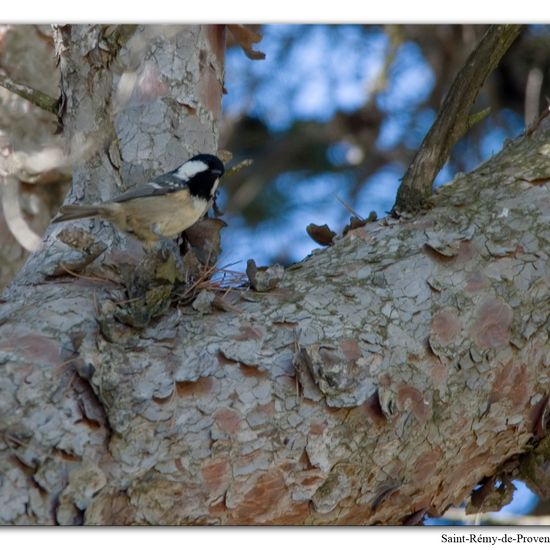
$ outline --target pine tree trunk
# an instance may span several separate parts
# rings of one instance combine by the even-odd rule
[[[428,212],[410,221],[384,220],[367,224],[287,270],[277,289],[262,293],[237,288],[218,301],[222,309],[174,307],[145,329],[134,329],[109,317],[112,289],[107,281],[48,278],[61,252],[52,229],[43,251],[32,256],[6,293],[0,315],[0,522],[8,524],[396,524],[419,521],[425,513],[438,515],[467,498],[477,484],[494,475],[527,475],[521,466],[536,455],[540,472],[546,460],[535,445],[546,435],[545,412],[550,387],[549,311],[550,125],[508,145],[498,156],[440,190]],[[98,25],[58,28],[57,42],[66,99],[65,130],[76,158],[84,158],[74,169],[73,198],[107,198],[114,182],[127,182],[171,167],[197,150],[216,151],[223,68],[220,28],[137,29],[124,44],[106,39]],[[129,99],[115,96],[121,73],[133,69],[139,87]],[[108,226],[93,225],[96,236],[111,244]],[[533,485],[540,479],[534,467],[529,471]]]

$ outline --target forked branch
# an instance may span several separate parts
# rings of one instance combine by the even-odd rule
[[[492,25],[481,39],[453,81],[436,119],[408,168],[398,191],[396,201],[391,213],[398,216],[406,212],[413,213],[421,209],[432,192],[432,185],[438,173],[447,159],[453,147],[480,117],[475,115],[470,116],[471,109],[486,78],[496,67],[502,57],[520,33],[523,25]]]

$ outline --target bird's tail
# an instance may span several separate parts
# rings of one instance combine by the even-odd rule
[[[104,209],[98,205],[65,205],[60,208],[59,214],[52,220],[52,223],[56,223],[71,220],[92,217],[104,215]]]

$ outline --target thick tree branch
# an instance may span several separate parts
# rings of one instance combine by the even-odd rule
[[[549,286],[544,246],[548,241],[550,159],[546,153],[550,129],[543,123],[538,131],[506,148],[500,155],[436,193],[433,208],[418,220],[366,224],[286,272],[277,290],[261,293],[238,289],[218,295],[218,307],[176,307],[141,331],[114,319],[111,311],[125,299],[121,290],[103,281],[87,279],[44,280],[28,287],[19,280],[5,294],[0,313],[0,407],[0,472],[7,481],[0,489],[0,520],[7,523],[52,523],[52,508],[59,523],[118,524],[141,523],[170,524],[401,523],[417,521],[426,513],[437,515],[465,499],[482,479],[499,474],[512,457],[528,455],[547,430]],[[547,470],[542,463],[530,483]]]
[[[0,71],[0,86],[14,93],[27,100],[36,106],[44,110],[53,114],[57,114],[58,101],[44,93],[29,86],[16,82],[10,78],[2,71]]]
[[[481,87],[490,73],[494,70],[500,60],[521,31],[523,25],[494,25],[490,27],[455,78],[435,121],[406,172],[397,194],[396,202],[393,208],[393,214],[399,215],[405,212],[415,212],[424,206],[427,198],[431,195],[433,182],[449,155],[452,148],[472,126],[472,120],[469,115]]]
[[[115,314],[133,304],[131,290],[119,281],[93,278],[94,270],[121,268],[116,248],[88,263],[82,277],[56,276],[50,267],[78,251],[60,233],[48,233],[43,253],[35,253],[3,297],[0,313],[0,523],[123,524],[339,524],[419,522],[424,514],[438,515],[466,498],[481,480],[497,475],[515,458],[531,454],[547,431],[550,295],[547,258],[550,166],[548,147],[550,128],[544,123],[528,137],[518,140],[473,172],[438,190],[431,209],[416,220],[384,220],[359,227],[286,271],[277,288],[263,293],[241,288],[205,291],[192,305],[172,304],[148,326],[137,329]],[[113,120],[106,118],[110,147],[97,158],[76,165],[72,191],[78,196],[103,193],[119,171],[127,180],[171,154],[178,158],[182,147],[216,150],[216,110],[221,100],[222,59],[213,53],[219,37],[209,28],[185,27],[177,35],[155,39],[138,70],[147,86]],[[102,56],[81,56],[81,49],[98,43],[96,26],[81,26],[60,38],[68,108],[64,121],[68,137],[96,131],[98,116],[110,118],[113,87]],[[86,221],[88,241],[108,240],[105,225]],[[541,455],[529,480],[544,485],[546,453]],[[182,115],[181,103],[199,107]],[[187,141],[170,141],[176,132]]]

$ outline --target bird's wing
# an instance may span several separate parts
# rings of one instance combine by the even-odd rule
[[[113,198],[113,202],[125,202],[133,199],[160,196],[182,190],[188,187],[187,185],[182,179],[177,177],[173,171],[158,177],[144,184],[138,186],[120,195]]]

